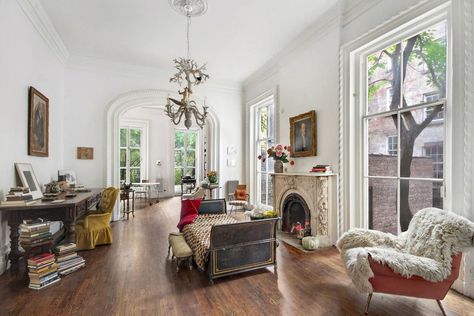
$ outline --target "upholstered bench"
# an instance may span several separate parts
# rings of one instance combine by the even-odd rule
[[[191,249],[186,242],[184,236],[180,233],[169,233],[169,239],[168,258],[170,254],[171,249],[173,254],[172,259],[174,256],[177,260],[177,266],[176,271],[179,272],[179,267],[181,262],[188,261],[189,269],[192,270],[192,257],[193,253]]]

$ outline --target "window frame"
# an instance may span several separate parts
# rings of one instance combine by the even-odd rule
[[[187,133],[191,132],[196,133],[196,144],[195,149],[191,150],[195,152],[195,167],[194,165],[195,173],[195,178],[198,184],[200,178],[205,178],[205,175],[201,175],[202,171],[201,152],[202,145],[203,147],[202,133],[200,129],[193,128],[189,129],[184,128],[177,127],[173,128],[172,157],[173,165],[172,172],[173,186],[176,193],[180,193],[180,185],[175,183],[175,170],[177,169],[176,162],[176,151],[181,150],[176,148],[176,133],[179,131]],[[183,145],[183,160],[186,156],[186,153],[190,150],[187,150],[186,141]],[[185,170],[190,167],[186,165],[182,167],[183,171],[183,175],[185,174]],[[179,191],[176,190],[179,186]]]
[[[274,87],[251,100],[247,102],[247,119],[248,125],[246,137],[247,141],[248,172],[249,193],[250,201],[251,203],[256,204],[257,198],[257,173],[256,171],[258,163],[257,157],[259,154],[256,149],[256,113],[255,109],[259,106],[268,102],[273,102],[273,124],[272,128],[275,142],[278,138],[279,134],[279,118],[278,87]],[[278,207],[274,205],[270,205],[273,207]],[[271,181],[273,181],[272,177],[270,177]],[[273,204],[276,203],[274,199]]]
[[[342,131],[340,138],[340,168],[341,176],[338,181],[339,195],[339,217],[338,234],[352,228],[361,227],[368,228],[369,221],[366,213],[367,205],[367,196],[361,192],[364,184],[363,172],[366,162],[363,149],[366,148],[364,129],[361,123],[364,113],[366,81],[362,80],[360,75],[365,69],[365,59],[361,57],[403,40],[414,34],[418,33],[439,22],[446,20],[447,26],[447,88],[445,101],[448,105],[453,104],[452,86],[453,80],[453,51],[452,47],[453,35],[453,27],[451,2],[441,3],[427,3],[421,4],[408,12],[399,15],[395,18],[351,42],[343,45],[341,49],[341,67],[340,124]],[[452,177],[453,141],[452,108],[448,106],[445,110],[445,130],[444,193],[444,208],[450,209],[452,205]],[[413,107],[408,110],[413,110],[417,107]]]
[[[148,140],[149,122],[144,120],[120,120],[119,131],[118,144],[119,152],[118,150],[119,158],[119,180],[120,178],[120,171],[125,168],[126,172],[126,178],[125,182],[128,183],[130,182],[130,169],[140,169],[140,180],[148,179],[148,151],[149,147]],[[130,137],[130,129],[141,129],[140,147],[129,147]],[[140,149],[140,153],[141,159],[140,167],[129,167],[130,159],[130,149]],[[127,129],[127,142],[126,147],[121,146],[120,139],[120,129]],[[126,149],[126,166],[121,168],[120,164],[120,153],[122,149]]]

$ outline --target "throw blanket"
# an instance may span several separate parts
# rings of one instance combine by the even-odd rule
[[[193,223],[185,226],[182,232],[188,244],[193,252],[194,259],[197,265],[201,270],[205,270],[205,263],[207,262],[210,243],[210,233],[213,225],[236,223],[237,220],[226,214],[216,214],[208,215],[201,215],[197,216]]]
[[[408,230],[398,236],[373,230],[355,229],[343,234],[337,243],[337,247],[346,266],[348,273],[357,289],[364,293],[372,293],[373,289],[369,279],[374,276],[369,264],[368,257],[381,264],[385,264],[397,273],[409,278],[414,275],[421,277],[428,281],[439,282],[448,277],[451,272],[452,255],[465,251],[474,246],[474,223],[454,213],[435,208],[427,208],[416,213],[410,223]]]

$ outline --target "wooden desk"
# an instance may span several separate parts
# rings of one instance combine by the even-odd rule
[[[65,201],[61,203],[44,202],[40,201],[27,206],[0,206],[0,210],[2,217],[6,219],[10,228],[10,238],[11,248],[9,256],[12,271],[17,271],[19,259],[23,255],[19,248],[19,226],[24,219],[34,219],[40,217],[52,221],[63,221],[66,232],[66,240],[69,242],[75,242],[75,223],[76,219],[83,215],[88,210],[97,203],[102,189],[92,189],[91,192],[81,193],[77,193],[76,197],[66,199],[63,195],[58,196],[58,199],[65,199]]]

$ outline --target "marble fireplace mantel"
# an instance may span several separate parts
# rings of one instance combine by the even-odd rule
[[[304,199],[310,210],[310,216],[311,234],[319,239],[320,247],[325,247],[334,245],[337,239],[337,212],[335,190],[336,179],[337,175],[333,173],[332,174],[312,173],[272,173],[273,195],[273,207],[281,217],[285,200],[289,195],[294,193],[298,194]],[[281,230],[281,222],[279,227]]]

